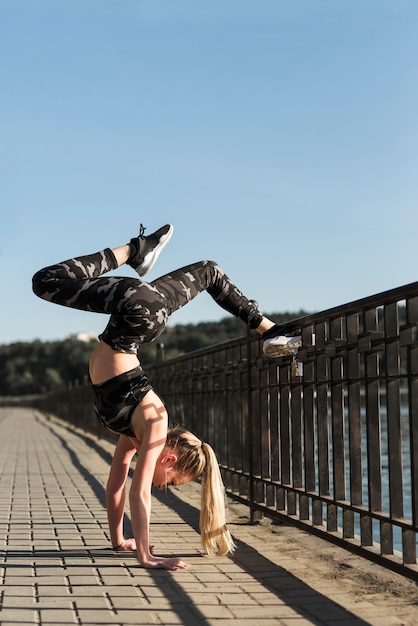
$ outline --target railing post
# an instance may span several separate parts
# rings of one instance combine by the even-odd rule
[[[157,359],[157,364],[161,363],[161,362],[165,361],[165,348],[164,343],[160,342],[158,342],[156,348],[157,346],[157,356],[156,361]]]
[[[254,506],[255,499],[254,478],[254,454],[253,431],[253,413],[252,390],[251,356],[251,333],[249,325],[247,328],[247,385],[248,407],[248,427],[249,449],[249,497],[250,519],[250,523],[253,524],[261,519],[262,515]]]

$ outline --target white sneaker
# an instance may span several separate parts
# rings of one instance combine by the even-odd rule
[[[302,345],[302,339],[301,335],[297,335],[289,336],[291,331],[286,334],[286,327],[275,325],[268,331],[263,334],[263,343],[262,350],[265,356],[272,357],[272,358],[281,356],[294,355]]]

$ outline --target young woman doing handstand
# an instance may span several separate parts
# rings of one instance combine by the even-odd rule
[[[201,261],[179,269],[148,283],[141,279],[151,268],[172,235],[173,227],[168,224],[147,237],[141,224],[140,234],[125,245],[70,259],[38,271],[33,278],[33,292],[45,300],[68,307],[111,315],[90,358],[89,371],[95,398],[96,413],[106,427],[120,435],[115,450],[106,489],[106,499],[111,542],[115,550],[136,550],[140,564],[148,568],[177,569],[189,566],[179,558],[156,557],[150,550],[149,537],[152,486],[163,489],[170,485],[180,485],[201,476],[202,488],[200,523],[202,544],[207,553],[223,555],[234,550],[233,540],[226,526],[224,489],[216,456],[211,446],[188,431],[180,428],[168,429],[168,414],[164,402],[154,389],[139,363],[137,352],[141,345],[157,338],[163,331],[170,315],[203,291],[207,291],[220,306],[263,335],[263,350],[269,357],[294,352],[300,343],[300,337],[287,336],[285,330],[261,314],[256,302],[246,299],[214,261]],[[124,539],[123,528],[126,483],[131,462],[136,452],[137,458],[129,494],[133,538]],[[137,272],[140,278],[104,275],[126,263]]]

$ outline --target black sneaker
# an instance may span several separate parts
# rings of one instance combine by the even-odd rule
[[[265,356],[274,357],[292,355],[296,354],[302,343],[302,338],[299,331],[290,330],[286,325],[275,325],[262,335],[263,341],[262,349]]]
[[[131,252],[127,264],[131,266],[141,277],[150,271],[162,250],[169,241],[173,233],[173,226],[169,224],[164,226],[155,232],[148,236],[144,236],[145,228],[141,223],[140,228],[139,236],[135,237],[130,240]]]

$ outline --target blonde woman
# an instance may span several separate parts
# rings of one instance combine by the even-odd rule
[[[173,227],[168,224],[147,237],[141,224],[140,234],[125,245],[70,259],[38,271],[33,278],[33,292],[44,300],[73,308],[109,314],[110,318],[91,356],[89,370],[95,397],[95,408],[99,419],[112,431],[120,435],[115,450],[106,490],[106,497],[110,534],[114,550],[135,550],[143,567],[174,570],[189,567],[182,559],[158,557],[151,553],[149,538],[152,486],[163,489],[170,485],[180,485],[201,476],[202,492],[200,527],[203,547],[209,555],[225,555],[234,549],[233,541],[226,525],[224,489],[214,450],[190,432],[177,428],[168,430],[168,414],[163,400],[153,388],[140,365],[137,353],[141,345],[157,338],[163,331],[170,315],[203,291],[207,291],[220,306],[263,335],[263,351],[271,357],[292,352],[300,345],[300,337],[292,337],[258,311],[257,303],[248,299],[236,288],[218,265],[212,261],[201,261],[177,270],[148,283],[141,279],[151,268],[172,235]],[[133,538],[123,539],[123,516],[125,501],[125,486],[131,461],[136,452],[137,458],[129,494]],[[136,271],[140,278],[103,275],[127,263]]]

